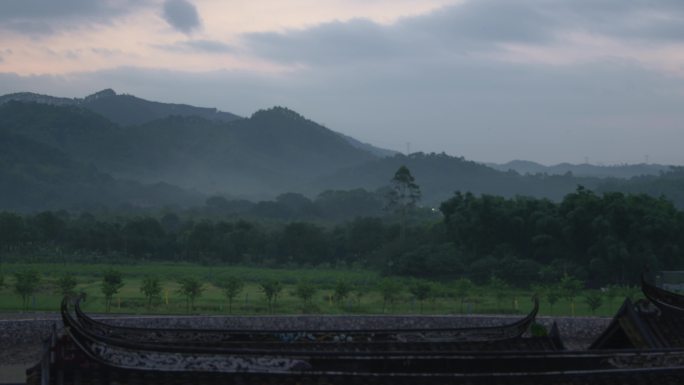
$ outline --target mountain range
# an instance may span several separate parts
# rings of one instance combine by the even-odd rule
[[[132,95],[118,94],[113,89],[106,89],[82,98],[71,98],[57,97],[27,92],[16,93],[0,96],[0,105],[9,101],[30,102],[59,106],[77,106],[95,112],[116,123],[124,126],[142,124],[153,120],[167,117],[172,115],[183,116],[197,116],[212,121],[230,122],[241,118],[237,115],[212,108],[197,107],[183,104],[175,104],[150,101],[136,97]]]
[[[326,190],[364,189],[375,191],[387,186],[395,171],[402,165],[409,167],[423,191],[424,205],[437,205],[458,190],[507,196],[523,195],[559,199],[579,185],[600,190],[606,184],[618,189],[631,180],[615,178],[669,172],[667,167],[644,165],[589,169],[583,164],[560,172],[529,162],[516,162],[505,165],[485,165],[445,154],[402,154],[372,146],[318,124],[285,107],[274,107],[258,111],[246,118],[216,109],[149,101],[130,95],[120,95],[111,90],[104,90],[83,98],[65,98],[29,93],[18,93],[0,96],[0,209],[27,211],[58,208],[75,209],[94,207],[137,207],[188,206],[202,204],[208,196],[218,195],[230,198],[256,200],[272,199],[281,194],[291,192],[314,196]]]
[[[490,167],[502,171],[513,170],[523,175],[528,174],[537,174],[560,175],[565,174],[569,172],[576,176],[606,178],[630,178],[645,175],[657,175],[670,170],[670,166],[658,164],[628,164],[604,166],[586,163],[582,164],[576,164],[564,163],[548,166],[540,164],[535,162],[523,160],[514,160],[503,164],[489,163],[484,163]]]

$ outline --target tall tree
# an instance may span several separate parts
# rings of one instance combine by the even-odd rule
[[[454,285],[455,287],[455,292],[456,296],[460,301],[460,311],[463,312],[463,306],[474,286],[472,282],[467,278],[461,278],[457,279]]]
[[[277,301],[277,298],[282,290],[282,285],[279,281],[275,280],[266,280],[260,284],[260,288],[266,298],[268,307],[270,313],[272,313],[275,305]]]
[[[106,312],[110,312],[112,298],[123,286],[123,281],[121,271],[110,269],[104,272],[102,281],[101,290],[105,297],[105,304]]]
[[[186,312],[189,313],[191,309],[195,309],[194,308],[195,299],[200,296],[205,289],[202,283],[197,278],[193,277],[185,277],[178,280],[179,287],[177,292],[182,295],[186,298]]]
[[[338,280],[334,288],[333,299],[336,304],[341,305],[344,301],[350,294],[353,288],[351,284],[346,281],[342,279]]]
[[[499,278],[493,275],[490,278],[488,285],[490,289],[494,294],[497,305],[498,310],[501,310],[501,303],[510,293],[510,288],[506,282]]]
[[[401,294],[403,285],[398,281],[394,279],[390,278],[386,278],[378,283],[378,290],[383,300],[383,314],[388,306],[391,307],[398,299]]]
[[[544,287],[544,291],[545,297],[549,305],[551,311],[553,311],[553,307],[558,301],[562,295],[561,289],[558,284],[549,285]]]
[[[300,280],[296,285],[293,294],[302,300],[303,306],[303,310],[306,311],[307,307],[311,307],[313,297],[317,291],[317,287],[311,281],[305,280]]]
[[[419,301],[419,305],[420,313],[423,313],[423,307],[424,301],[428,299],[433,295],[434,289],[431,283],[426,281],[419,280],[413,282],[409,287],[409,291],[414,298]]]
[[[22,298],[22,306],[25,311],[28,310],[29,299],[34,293],[40,281],[40,276],[38,272],[34,270],[27,270],[14,273],[15,279],[14,291]]]
[[[358,307],[360,307],[362,298],[367,294],[369,289],[368,289],[367,285],[361,284],[357,284],[356,286],[355,284],[353,291],[353,295],[356,301]]]
[[[64,297],[69,296],[74,294],[74,290],[77,284],[76,279],[73,274],[67,273],[58,278],[57,283],[59,290],[60,295]]]
[[[560,281],[559,285],[565,298],[570,301],[571,309],[571,313],[573,317],[575,314],[575,299],[582,289],[583,285],[582,281],[581,281],[574,277],[570,276],[566,274]]]
[[[146,275],[143,279],[140,289],[140,292],[144,294],[147,300],[147,305],[148,309],[151,308],[153,299],[160,297],[162,289],[158,278],[150,275]]]
[[[387,195],[387,209],[394,211],[400,215],[401,225],[401,233],[400,235],[402,242],[405,238],[406,219],[409,210],[415,207],[416,203],[420,200],[421,194],[420,188],[415,182],[414,178],[409,170],[406,166],[402,165],[395,173],[394,177],[391,180],[391,187]]]
[[[590,290],[585,295],[585,301],[588,306],[593,314],[594,314],[596,310],[602,306],[603,302],[603,293],[598,290]]]
[[[223,279],[217,283],[217,287],[221,288],[228,301],[228,312],[232,314],[232,304],[235,298],[242,290],[244,286],[244,282],[239,278],[235,276],[228,276]]]

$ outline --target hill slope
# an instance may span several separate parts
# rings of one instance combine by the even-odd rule
[[[51,96],[27,92],[16,93],[0,96],[0,105],[13,101],[44,104],[59,106],[76,106],[94,112],[121,126],[141,125],[157,120],[174,116],[189,117],[196,117],[215,122],[232,122],[243,118],[229,112],[220,111],[215,108],[198,107],[185,104],[164,103],[146,100],[132,95],[118,94],[113,89],[106,89],[82,98],[68,98]],[[376,147],[342,134],[336,133],[352,146],[380,157],[392,155],[397,152]]]
[[[173,115],[135,125],[121,125],[83,105],[102,102],[113,111],[123,107],[103,102],[115,100],[139,104],[139,99],[105,92],[85,99],[52,98],[34,94],[13,94],[18,98],[34,102],[18,102],[6,97],[0,101],[0,207],[24,210],[45,208],[86,206],[99,204],[114,205],[158,206],[175,203],[192,204],[214,194],[257,200],[273,198],[285,192],[298,192],[312,196],[326,190],[344,190],[362,188],[372,191],[386,187],[397,169],[404,164],[409,168],[422,188],[424,204],[435,206],[459,191],[506,196],[523,195],[559,200],[580,185],[601,191],[640,191],[668,196],[680,206],[684,206],[681,195],[682,171],[629,179],[582,177],[570,173],[521,175],[514,171],[499,171],[482,164],[443,154],[382,155],[316,123],[286,108],[278,107],[258,111],[249,117],[227,121],[193,115]],[[516,162],[519,167],[538,167],[532,162]],[[147,111],[138,115],[149,118],[155,114]]]
[[[122,127],[93,112],[74,105],[61,106],[35,103],[22,103],[11,101],[0,106],[0,129],[6,133],[18,136],[60,151],[75,162],[94,165],[101,170],[116,177],[151,183],[163,182],[206,193],[224,193],[255,198],[271,198],[285,191],[305,191],[302,187],[310,180],[338,169],[349,167],[374,159],[374,155],[351,145],[336,133],[309,120],[292,111],[280,107],[259,111],[249,118],[225,123],[194,117],[173,116],[136,126]]]
[[[200,194],[188,192],[173,186],[161,183],[148,185],[133,181],[120,180],[100,171],[92,165],[85,165],[73,160],[65,153],[51,146],[28,139],[22,136],[0,131],[0,210],[27,211],[55,209],[70,209],[96,207],[113,207],[128,206],[147,207],[167,205],[180,205],[184,206],[197,204],[204,199]]]

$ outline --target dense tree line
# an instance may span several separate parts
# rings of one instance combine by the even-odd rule
[[[684,167],[680,166],[670,166],[669,170],[658,175],[645,175],[633,177],[629,179],[607,179],[595,189],[600,192],[619,191],[626,193],[637,194],[647,194],[655,197],[664,196],[675,204],[680,209],[684,208]]]
[[[310,221],[271,221],[222,218],[218,215],[199,219],[172,213],[121,218],[47,211],[33,215],[23,215],[7,212],[0,213],[0,252],[4,260],[26,260],[30,258],[57,261],[103,261],[158,260],[279,266],[356,266],[372,268],[388,274],[448,280],[466,277],[479,284],[490,282],[493,276],[515,286],[556,282],[566,275],[576,277],[591,286],[635,283],[645,266],[655,269],[679,269],[684,267],[684,213],[676,209],[669,201],[644,195],[625,195],[621,193],[597,194],[581,187],[558,203],[547,200],[521,197],[509,199],[494,196],[457,193],[440,206],[442,217],[419,215],[414,211],[406,223],[405,236],[401,237],[403,220],[393,216],[362,217],[335,224]],[[316,205],[293,194],[276,201],[305,211],[316,210]],[[220,211],[228,201],[217,199],[206,206]]]
[[[271,200],[254,202],[242,199],[231,199],[221,196],[213,196],[207,199],[204,206],[186,210],[202,217],[211,218],[224,218],[229,217],[256,220],[315,221],[336,222],[348,220],[361,216],[382,216],[385,203],[383,190],[369,191],[362,189],[355,189],[351,190],[327,190],[317,195],[314,200],[298,193],[284,193]]]
[[[233,263],[278,266],[307,266],[366,263],[378,249],[399,236],[399,225],[385,223],[379,218],[361,218],[333,227],[298,221],[276,223],[240,220],[231,221],[203,219],[197,220],[180,218],[177,214],[169,213],[159,217],[150,216],[99,219],[88,213],[72,216],[65,211],[55,212],[47,211],[34,215],[22,215],[6,212],[0,213],[0,249],[5,261],[13,260],[96,261],[115,261],[119,259],[186,261],[208,263]]]
[[[510,274],[519,275],[516,280],[523,282],[528,279],[556,280],[568,273],[590,283],[635,283],[643,269],[674,269],[684,267],[684,213],[676,209],[669,201],[645,195],[627,195],[615,192],[598,195],[580,186],[575,193],[569,194],[558,204],[545,200],[523,198],[507,199],[491,196],[476,197],[471,194],[457,194],[441,206],[449,238],[457,247],[474,278],[482,272],[493,271],[504,278],[511,279]]]

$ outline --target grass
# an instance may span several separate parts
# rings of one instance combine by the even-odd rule
[[[227,301],[221,290],[212,284],[223,276],[233,275],[245,280],[245,287],[233,302],[233,314],[253,315],[268,314],[266,299],[259,287],[259,283],[265,280],[279,280],[284,287],[273,312],[280,314],[376,314],[383,313],[383,300],[374,285],[382,279],[377,273],[365,270],[315,269],[278,269],[226,266],[206,266],[176,263],[144,263],[132,265],[74,264],[3,264],[2,268],[5,278],[5,288],[0,289],[0,312],[15,312],[21,310],[21,299],[12,289],[14,282],[13,272],[32,269],[41,273],[41,281],[35,294],[30,301],[30,311],[57,311],[61,300],[56,283],[59,277],[67,273],[74,274],[78,282],[76,291],[88,294],[83,307],[87,312],[102,313],[105,309],[101,288],[102,272],[110,268],[122,271],[124,285],[114,297],[111,312],[116,313],[139,314],[186,314],[186,299],[179,294],[177,280],[182,277],[193,276],[204,282],[205,291],[196,299],[193,314],[228,314]],[[524,314],[532,308],[531,290],[511,289],[506,299],[498,303],[488,287],[475,287],[470,296],[470,305],[462,306],[459,300],[443,293],[449,293],[449,283],[441,283],[443,296],[424,302],[423,310],[424,314],[499,313]],[[336,304],[331,300],[334,287],[339,279],[366,288],[360,302],[350,298],[342,304]],[[140,291],[141,281],[145,275],[153,275],[160,279],[162,286],[162,295],[149,310],[145,298]],[[385,308],[384,312],[394,314],[420,314],[420,305],[405,289],[394,304]],[[612,316],[623,300],[617,298],[609,305],[604,297],[604,305],[592,315],[581,294],[576,300],[575,315]],[[318,288],[311,305],[303,305],[302,301],[293,294],[294,286],[300,280],[309,280]],[[569,300],[560,300],[552,307],[542,301],[540,315],[566,316],[571,314]],[[400,279],[406,288],[410,281]]]

